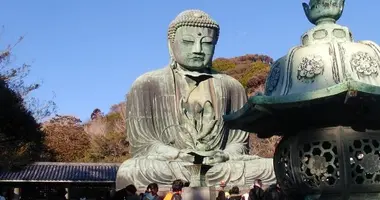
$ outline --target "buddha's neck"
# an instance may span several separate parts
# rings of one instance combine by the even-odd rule
[[[194,70],[194,71],[189,70],[185,67],[184,67],[177,63],[177,67],[174,69],[180,72],[182,74],[189,75],[195,77],[203,75],[213,76],[212,75],[211,71],[209,67],[205,67],[201,70],[197,71]]]
[[[208,72],[189,71],[182,67],[178,67],[174,69],[176,73],[177,73],[183,76],[187,83],[190,87],[191,88],[198,86],[200,83],[212,77],[212,76],[213,75]],[[207,69],[208,71],[210,70],[208,69]]]

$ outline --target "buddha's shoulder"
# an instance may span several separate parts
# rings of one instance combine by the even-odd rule
[[[166,68],[163,68],[147,72],[141,75],[134,81],[133,86],[148,84],[154,83],[152,84],[154,84],[158,82],[162,82],[162,81],[167,78],[171,71],[168,67],[164,67]]]
[[[221,73],[216,73],[218,74],[214,74],[214,78],[215,77],[219,79],[228,86],[232,87],[233,88],[240,88],[244,89],[243,85],[236,79],[229,75]]]

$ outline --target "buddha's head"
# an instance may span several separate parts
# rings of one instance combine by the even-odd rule
[[[219,32],[219,25],[205,12],[198,10],[186,10],[178,15],[170,24],[168,32],[168,41],[170,53],[172,61],[171,66],[175,67],[178,65],[185,70],[202,72],[203,71],[211,66],[213,56],[216,44],[218,40]]]

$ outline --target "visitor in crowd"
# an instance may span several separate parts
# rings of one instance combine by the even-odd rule
[[[237,186],[233,186],[231,190],[229,191],[230,195],[229,200],[241,200],[242,198],[241,194],[240,196],[240,191],[238,187]]]
[[[265,191],[261,188],[263,187],[262,180],[258,179],[257,180],[256,179],[252,188],[249,192],[249,196],[248,200],[263,200],[264,192]]]
[[[133,185],[128,185],[126,188],[126,200],[140,200],[139,196],[136,194],[137,190],[137,188]]]
[[[280,184],[274,184],[270,186],[265,190],[263,197],[263,200],[286,200],[286,196],[285,195],[281,189],[279,185]]]
[[[249,200],[249,191],[247,192],[242,195],[242,200]]]
[[[220,191],[219,190],[218,195],[216,199],[217,200],[227,200],[226,195],[225,197],[225,192],[224,191]]]
[[[137,190],[137,188],[133,185],[129,185],[124,188],[116,192],[116,193],[112,199],[115,200],[140,200],[140,197],[136,194]]]
[[[146,190],[142,198],[142,200],[158,200],[161,198],[158,195],[158,184],[154,183],[152,183],[148,185]]]
[[[2,191],[0,195],[0,200],[6,200],[6,198],[5,197],[7,192],[6,191]]]
[[[172,191],[167,193],[164,199],[165,200],[182,200],[182,190],[184,186],[184,182],[183,181],[178,179],[179,180],[175,180],[172,184]]]
[[[229,199],[230,197],[231,196],[229,191],[225,191],[225,195],[226,199]]]

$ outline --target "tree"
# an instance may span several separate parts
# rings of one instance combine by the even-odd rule
[[[86,161],[95,162],[122,162],[130,157],[129,150],[129,143],[127,140],[125,132],[126,131],[125,122],[126,113],[125,106],[125,101],[120,103],[112,106],[109,113],[106,115],[92,120],[85,124],[85,132],[89,135],[90,139],[90,146],[87,152]]]
[[[252,54],[245,54],[247,55],[232,58],[228,59],[224,58],[218,58],[213,61],[213,68],[218,71],[225,73],[233,77],[239,81],[246,89],[249,96],[250,96],[256,92],[259,92],[264,90],[265,81],[270,69],[270,64],[273,64],[273,59],[268,56],[264,55]]]
[[[213,70],[214,69],[218,71],[222,72],[226,71],[230,69],[234,69],[236,66],[235,62],[231,61],[230,59],[222,58],[219,58],[215,59],[212,63]]]
[[[40,124],[36,121],[32,115],[32,113],[25,108],[22,97],[16,92],[11,89],[5,81],[0,79],[0,149],[1,147],[0,156],[0,169],[10,169],[14,167],[19,167],[41,158],[45,149],[43,144],[44,136],[40,128]]]
[[[265,158],[272,158],[274,155],[275,149],[281,138],[280,136],[275,136],[268,138],[263,139],[256,136],[258,135],[254,134],[250,134],[249,140],[250,142],[250,154],[254,155],[258,155]]]
[[[95,119],[103,117],[103,114],[100,109],[97,108],[95,109],[94,110],[91,114],[90,118],[92,119],[90,120],[95,120]]]
[[[125,135],[121,133],[114,132],[110,132],[104,135],[96,135],[91,138],[91,145],[87,153],[86,160],[92,162],[122,162],[130,158],[129,149],[129,143],[126,139]]]
[[[36,120],[39,121],[55,113],[56,109],[56,105],[53,100],[47,101],[42,101],[37,98],[31,96],[31,93],[41,87],[40,83],[36,83],[27,84],[25,81],[29,74],[31,69],[31,65],[27,64],[23,64],[20,66],[14,65],[13,58],[12,50],[22,41],[24,37],[20,37],[18,41],[12,46],[8,46],[4,51],[0,52],[0,79],[6,82],[9,88],[16,92],[23,100],[24,104],[29,111],[31,111]]]
[[[84,132],[84,127],[81,123],[81,120],[75,117],[71,116],[63,116],[57,115],[57,116],[48,121],[43,124],[43,131],[45,132],[46,138],[45,142],[47,147],[53,152],[54,157],[54,161],[65,162],[70,162],[81,161],[85,158],[86,152],[90,145],[90,139],[88,135]]]

